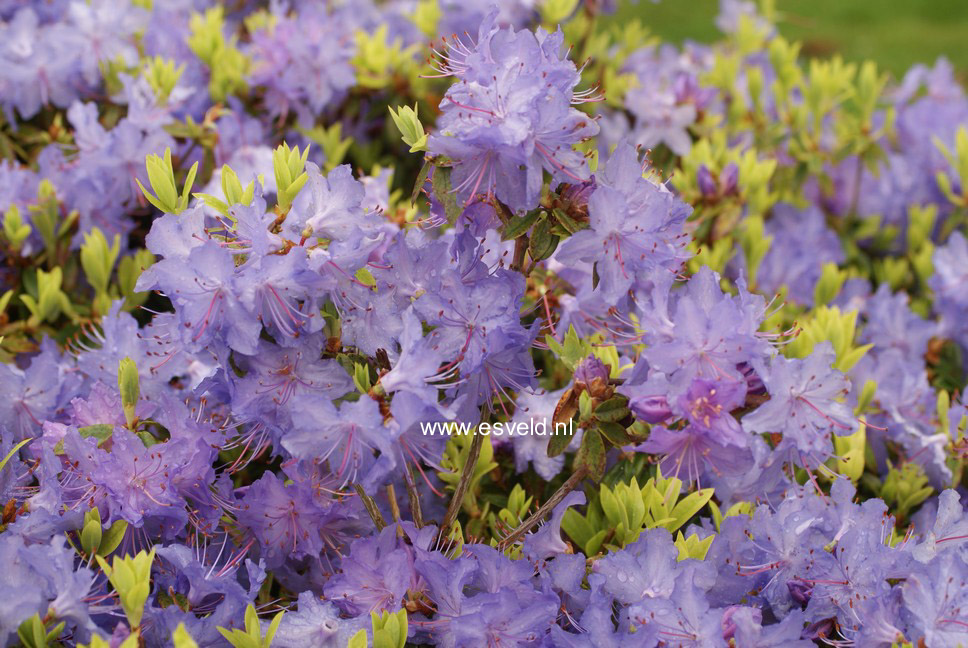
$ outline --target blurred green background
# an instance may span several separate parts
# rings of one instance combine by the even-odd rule
[[[938,56],[946,56],[954,65],[963,81],[968,75],[968,0],[776,0],[777,11],[781,13],[780,32],[788,38],[803,41],[803,54],[825,57],[838,53],[851,60],[873,59],[883,68],[900,77],[914,63],[933,63]],[[620,21],[638,17],[651,32],[675,43],[687,39],[705,42],[714,40],[720,35],[713,22],[718,10],[718,0],[662,0],[656,3],[646,0],[633,4],[626,0],[612,20]]]

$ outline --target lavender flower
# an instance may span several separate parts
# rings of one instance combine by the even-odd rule
[[[560,31],[553,34],[498,28],[496,11],[491,11],[481,24],[476,44],[468,45],[457,38],[440,56],[439,71],[442,76],[453,76],[458,80],[448,91],[441,105],[442,112],[437,131],[429,140],[428,149],[432,154],[445,156],[454,163],[453,183],[459,199],[467,205],[480,195],[495,197],[517,212],[537,206],[544,171],[548,171],[557,182],[579,182],[587,178],[587,164],[573,146],[598,132],[596,122],[571,106],[586,96],[574,90],[580,79],[575,65],[561,56],[563,36]]]

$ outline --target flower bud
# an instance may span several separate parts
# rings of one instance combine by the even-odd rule
[[[614,388],[608,384],[610,371],[609,367],[594,356],[590,355],[579,363],[574,372],[574,382],[579,391],[587,391],[591,397],[599,401],[604,401],[612,396]]]
[[[734,637],[738,625],[733,620],[733,616],[739,611],[745,608],[745,606],[729,606],[723,613],[721,620],[721,624],[723,635],[723,639],[727,642]],[[753,619],[757,624],[762,624],[762,610],[755,608],[749,608]]]
[[[715,198],[718,194],[718,189],[716,181],[709,169],[704,165],[700,165],[697,176],[698,185],[703,198]]]
[[[722,195],[731,195],[737,192],[738,176],[739,172],[738,167],[735,163],[730,163],[721,171],[719,178],[719,189]]]
[[[812,585],[804,580],[797,578],[787,581],[787,587],[792,598],[801,605],[805,605],[810,601],[812,594]]]
[[[660,423],[665,421],[672,416],[672,411],[666,397],[661,395],[651,395],[638,397],[631,399],[628,406],[637,418],[648,423],[653,424]]]

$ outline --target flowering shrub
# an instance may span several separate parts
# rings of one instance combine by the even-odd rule
[[[968,98],[944,60],[894,80],[869,63],[806,59],[774,29],[771,4],[723,0],[715,45],[662,45],[637,22],[608,25],[611,2],[560,0],[484,3],[444,0],[260,3],[46,0],[0,3],[0,507],[0,644],[14,646],[233,646],[237,648],[477,646],[956,646],[968,644],[968,516],[962,503],[968,412],[962,402],[968,329]]]

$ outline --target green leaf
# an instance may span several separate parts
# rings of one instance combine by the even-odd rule
[[[680,561],[688,559],[700,560],[704,559],[715,537],[715,534],[709,535],[704,539],[700,540],[697,534],[692,534],[688,538],[684,538],[682,532],[679,531],[675,540],[675,545],[679,551],[678,560]]]
[[[709,502],[712,497],[714,492],[712,488],[707,488],[692,493],[679,501],[673,509],[671,513],[673,519],[670,523],[663,525],[671,532],[673,532],[682,526],[705,506]]]
[[[540,11],[543,23],[550,25],[557,25],[564,22],[568,17],[572,15],[578,5],[579,0],[547,0],[540,5]]]
[[[110,248],[101,230],[96,227],[84,234],[84,241],[81,245],[81,265],[84,269],[84,274],[91,285],[98,294],[103,294],[107,292],[109,282],[111,278],[111,270],[114,266],[114,262],[118,260],[118,254],[121,250],[121,234],[115,234]]]
[[[275,615],[270,623],[265,636],[263,644],[263,648],[269,648],[285,613],[285,610],[282,610]]]
[[[324,169],[328,172],[343,163],[346,155],[354,141],[352,137],[342,138],[342,124],[338,122],[327,127],[317,126],[311,129],[304,129],[297,126],[297,130],[319,146],[322,150],[325,162]]]
[[[96,553],[102,540],[103,527],[96,507],[92,511],[85,515],[85,521],[82,528],[80,536],[81,546],[85,553],[89,555]]]
[[[48,645],[47,640],[47,633],[43,622],[39,614],[36,613],[32,616],[25,620],[19,625],[17,633],[22,643],[25,648],[44,648]]]
[[[149,552],[141,551],[135,557],[128,556],[123,558],[115,556],[111,566],[99,555],[94,556],[100,567],[105,573],[118,594],[121,604],[131,628],[135,629],[139,627],[144,611],[144,606],[150,592],[150,579],[151,567],[155,554],[154,548]]]
[[[360,629],[356,634],[351,637],[346,648],[367,648],[368,644],[368,638],[365,629]]]
[[[586,556],[592,556],[596,555],[601,547],[608,532],[607,530],[601,530],[596,533],[587,541],[583,547],[583,550]]]
[[[529,242],[529,253],[532,259],[537,262],[546,259],[552,255],[557,247],[560,240],[558,236],[552,233],[551,229],[551,225],[547,219],[543,217],[534,227]]]
[[[612,422],[600,422],[597,428],[609,443],[616,447],[620,447],[625,446],[633,442],[633,439],[625,427],[618,423]]]
[[[411,153],[426,150],[427,136],[421,123],[418,116],[418,104],[415,104],[413,108],[406,106],[401,106],[395,113],[392,107],[389,108],[390,115],[394,123],[401,134],[403,140],[410,148]]]
[[[562,228],[570,234],[573,234],[583,229],[587,228],[587,224],[580,223],[569,216],[564,210],[555,208],[552,212],[555,218]]]
[[[88,426],[82,427],[77,430],[82,438],[88,438],[93,437],[97,439],[98,447],[106,441],[113,435],[114,426],[110,424],[95,424]]]
[[[874,399],[877,389],[877,382],[873,380],[868,379],[865,383],[858,398],[857,406],[854,411],[856,416],[863,413]],[[947,393],[942,390],[940,393]]]
[[[627,517],[624,512],[624,506],[620,504],[618,499],[607,485],[601,484],[599,492],[599,503],[607,519],[613,526],[617,526],[623,519]],[[627,519],[624,520],[627,524]]]
[[[536,209],[528,212],[520,217],[512,217],[507,223],[503,225],[501,237],[503,241],[513,240],[525,234],[543,213],[541,210]]]
[[[431,171],[434,167],[433,163],[430,159],[424,160],[424,162],[417,176],[410,198],[411,205],[415,204],[418,196],[425,185],[428,177]]]
[[[63,631],[66,626],[66,621],[62,621],[55,625],[51,630],[47,632],[46,639],[48,644],[56,639]]]
[[[174,648],[198,648],[198,644],[194,640],[189,633],[183,623],[180,622],[172,636]]]
[[[578,409],[578,398],[574,388],[569,388],[563,394],[556,405],[552,419],[553,433],[549,440],[547,452],[550,457],[558,456],[566,449],[573,439],[573,427],[572,423],[574,416]],[[560,429],[562,433],[558,434]]]
[[[628,406],[628,399],[624,396],[616,396],[599,404],[594,410],[594,417],[601,422],[616,422],[624,419],[631,414]]]
[[[456,194],[452,189],[451,180],[451,169],[447,167],[435,166],[431,179],[432,189],[435,197],[443,206],[447,217],[450,222],[456,222],[462,211],[461,207],[458,205]]]
[[[175,61],[165,59],[159,56],[150,59],[142,69],[142,76],[148,83],[154,92],[155,96],[162,104],[166,103],[179,80],[184,69],[185,64],[175,67]]]
[[[354,276],[361,284],[372,288],[376,287],[377,283],[371,272],[366,266],[361,266],[356,272]]]
[[[5,237],[9,243],[12,250],[16,252],[20,250],[24,242],[29,236],[32,231],[30,225],[23,222],[19,208],[13,203],[6,212],[4,217],[3,228],[3,232]]]
[[[154,264],[154,256],[147,249],[139,249],[131,256],[122,257],[117,272],[118,286],[121,294],[126,300],[125,308],[129,310],[142,304],[148,297],[148,292],[136,292],[135,287],[140,276],[144,269]]]
[[[28,438],[21,441],[14,446],[5,456],[0,463],[0,471],[4,470],[3,469],[13,456],[15,456],[18,451],[33,440],[33,438]]]
[[[118,381],[124,415],[129,429],[134,429],[136,421],[136,408],[140,395],[140,381],[137,367],[134,361],[129,357],[125,357],[119,362]]]
[[[554,457],[563,453],[573,440],[574,436],[571,426],[566,426],[561,429],[568,432],[557,433],[557,429],[549,438],[547,451],[548,457]]]
[[[309,147],[308,146],[300,153],[299,147],[290,148],[285,142],[273,151],[273,169],[277,187],[277,194],[278,206],[284,214],[290,209],[291,204],[308,180],[308,176],[304,171],[305,163],[308,158]]]
[[[569,508],[562,519],[562,530],[580,546],[584,546],[592,537],[596,531],[585,517],[578,513],[573,509]]]
[[[122,541],[128,526],[127,520],[118,520],[103,534],[97,553],[100,556],[105,557],[115,551]]]
[[[551,335],[545,335],[545,341],[549,348],[569,369],[573,371],[579,362],[592,353],[592,347],[591,343],[581,338],[577,333],[573,325],[570,325],[561,344]]]
[[[835,262],[828,262],[823,266],[821,276],[815,287],[814,303],[818,306],[823,306],[829,304],[839,294],[844,282],[847,278],[847,272],[839,268]]]
[[[586,430],[582,440],[581,446],[575,457],[575,467],[585,469],[593,480],[600,480],[604,473],[605,467],[605,447],[600,433],[596,429]]]
[[[178,197],[175,185],[170,149],[166,149],[164,158],[154,155],[149,155],[146,159],[146,166],[149,182],[159,202],[164,205],[169,212],[176,212],[178,204]]]
[[[198,162],[195,162],[189,170],[185,182],[179,204],[178,211],[180,212],[187,209],[191,190],[197,173]]]

